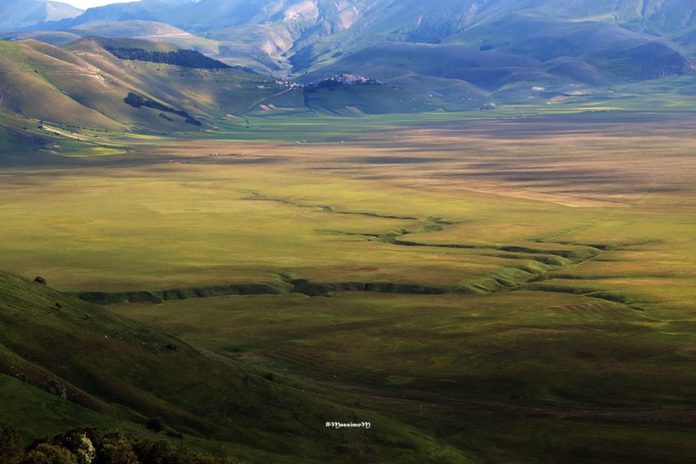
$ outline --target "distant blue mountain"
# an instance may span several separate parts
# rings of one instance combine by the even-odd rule
[[[162,30],[152,24],[172,25],[201,39],[198,49],[232,65],[248,66],[262,72],[293,76],[307,82],[316,82],[334,75],[357,73],[389,83],[415,85],[430,89],[466,88],[463,98],[470,94],[470,85],[484,92],[502,92],[524,98],[550,88],[562,93],[579,86],[602,86],[693,74],[692,57],[696,57],[696,2],[691,0],[277,0],[145,0],[138,2],[93,8],[76,17],[51,22],[39,21],[35,28],[61,30],[82,35],[97,34],[107,26],[110,37],[133,34],[133,21],[148,21],[152,30]],[[174,35],[151,33],[143,38],[167,41]]]
[[[69,18],[74,18],[81,15],[83,11],[68,4],[54,1],[38,0],[0,0],[0,32],[8,32],[15,31],[34,26],[50,21],[57,21]]]

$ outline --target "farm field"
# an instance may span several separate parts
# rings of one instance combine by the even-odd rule
[[[535,116],[499,118],[479,113],[346,119],[326,117],[302,122],[288,118],[252,118],[198,138],[107,134],[109,150],[97,156],[15,153],[0,165],[0,269],[28,277],[44,276],[51,287],[100,306],[105,311],[178,338],[212,358],[291,379],[335,403],[383,418],[391,431],[403,423],[447,450],[431,456],[439,462],[580,463],[687,462],[696,460],[696,370],[696,172],[695,114],[619,111],[555,114],[544,111]],[[363,462],[386,462],[378,449],[358,457]],[[321,410],[306,416],[319,421]],[[328,450],[332,437],[321,436]],[[319,452],[305,459],[320,462]],[[408,440],[395,433],[389,439]]]

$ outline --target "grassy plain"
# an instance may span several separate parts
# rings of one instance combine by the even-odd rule
[[[97,157],[48,156],[40,162],[14,160],[0,171],[1,268],[27,276],[44,275],[52,287],[69,292],[94,292],[132,303],[108,306],[109,310],[174,335],[215,356],[311,384],[333,398],[359,398],[360,408],[410,426],[458,451],[439,456],[445,462],[693,462],[696,397],[696,284],[696,163],[692,113],[596,112],[500,118],[480,114],[311,119],[255,118],[237,122],[203,139],[119,135],[108,143],[127,147],[128,153]],[[147,292],[167,301],[157,305],[140,301]],[[250,295],[229,295],[259,283],[264,287]],[[386,462],[378,455],[367,455],[365,462]]]

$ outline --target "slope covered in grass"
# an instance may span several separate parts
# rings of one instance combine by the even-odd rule
[[[3,420],[11,420],[28,435],[36,435],[84,422],[106,426],[125,426],[142,433],[148,420],[155,417],[165,423],[165,431],[182,435],[196,446],[206,448],[215,440],[217,449],[258,463],[261,455],[274,456],[274,462],[317,462],[334,453],[340,443],[324,426],[326,420],[358,416],[381,422],[380,430],[360,444],[375,452],[375,462],[380,462],[376,456],[390,456],[403,462],[431,462],[429,456],[437,447],[432,440],[360,407],[348,408],[331,400],[326,392],[289,377],[281,376],[232,360],[198,351],[179,340],[58,292],[40,283],[32,282],[11,274],[0,273],[0,392],[4,402],[13,398],[35,408],[60,411],[48,415],[46,420],[38,420],[35,414],[8,416],[12,409],[2,409]],[[447,462],[466,462],[461,457]]]
[[[242,112],[289,90],[261,76],[249,74],[233,69],[191,69],[171,64],[120,59],[104,49],[100,40],[86,39],[61,48],[36,41],[0,42],[0,110],[20,118],[49,121],[60,125],[117,131],[174,131],[191,130],[186,117],[163,113],[155,108],[136,108],[123,101],[131,92],[182,113],[188,113],[199,119],[213,121],[226,115]],[[132,50],[156,46],[159,50],[140,53],[182,56],[187,60],[205,63],[208,68],[211,62],[222,68],[226,67],[195,52],[183,52],[172,46],[162,47],[150,42],[138,41],[104,41],[107,46]]]

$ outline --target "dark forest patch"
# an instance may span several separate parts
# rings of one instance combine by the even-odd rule
[[[140,108],[145,107],[154,109],[166,113],[170,113],[178,115],[184,118],[186,123],[199,127],[203,124],[187,112],[182,110],[177,110],[148,98],[143,97],[137,94],[130,92],[124,100],[125,103],[135,108]]]

